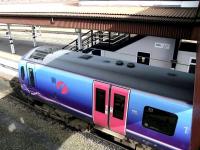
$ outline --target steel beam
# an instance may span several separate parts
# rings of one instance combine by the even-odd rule
[[[82,38],[82,34],[81,29],[76,29],[76,31],[78,38],[77,37],[78,41],[78,50],[81,50],[83,47]]]
[[[35,30],[37,28],[34,26],[32,26],[32,32],[33,44],[35,48],[37,46],[36,39],[36,34]]]
[[[147,23],[149,22],[144,23],[127,21],[115,20],[107,20],[84,18],[86,19],[74,18],[61,18],[41,17],[0,17],[0,23],[13,24],[22,24],[27,25],[46,26],[52,27],[69,28],[86,29],[104,31],[116,32],[129,33],[145,35],[149,35],[161,37],[165,37],[183,39],[190,39],[193,27],[194,26],[186,25],[180,26],[167,24],[165,25],[153,23]]]
[[[8,28],[7,34],[8,32],[9,41],[12,55],[13,54],[15,54],[15,49],[13,39],[11,33],[10,24],[7,24],[7,30]]]
[[[193,31],[191,39],[196,40],[197,40],[197,56],[196,61],[195,78],[194,90],[193,105],[193,111],[192,122],[191,137],[190,150],[200,150],[200,131],[199,127],[200,123],[200,33],[200,27],[196,26]]]

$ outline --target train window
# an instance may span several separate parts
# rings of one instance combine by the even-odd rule
[[[197,43],[193,42],[181,42],[180,45],[179,50],[184,51],[192,52],[196,52],[197,48]]]
[[[195,74],[196,60],[197,59],[191,59],[191,62],[190,63],[188,72],[191,73]]]
[[[21,79],[24,80],[25,76],[24,67],[22,65],[21,70]]]
[[[94,55],[101,56],[101,50],[93,50],[92,53]]]
[[[176,126],[178,118],[177,115],[172,113],[161,110],[147,106],[145,106],[143,114],[142,125],[145,127],[156,131],[170,136],[173,136],[175,131]]]
[[[35,87],[34,74],[33,69],[31,68],[29,68],[29,76],[30,82],[30,86]]]
[[[105,94],[106,94],[105,90],[103,90],[96,88],[96,111],[98,111],[104,113],[105,113],[105,99],[106,101],[105,97],[106,99]]]
[[[196,65],[196,59],[192,59],[191,62],[191,63],[195,63]]]
[[[137,57],[137,63],[148,65],[149,65],[150,61],[150,53],[138,52]]]
[[[118,94],[114,94],[114,104],[113,113],[113,117],[123,120],[124,113],[125,101],[125,96],[120,95]]]
[[[189,73],[191,73],[195,74],[195,67],[196,65],[191,64],[189,67]]]

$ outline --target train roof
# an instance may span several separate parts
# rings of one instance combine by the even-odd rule
[[[60,51],[56,51],[57,54],[53,55],[47,59],[45,58],[42,63],[44,65],[54,68],[78,74],[89,77],[94,79],[119,85],[132,88],[133,89],[139,90],[159,95],[167,97],[184,101],[188,103],[192,103],[193,99],[194,83],[194,75],[192,74],[182,72],[169,69],[160,68],[141,64],[133,63],[135,64],[125,61],[121,61],[109,58],[97,56],[90,55],[79,52]],[[30,53],[27,57],[31,58],[35,51]],[[44,61],[45,59],[48,61]]]

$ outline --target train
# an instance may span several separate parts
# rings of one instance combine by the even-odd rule
[[[45,103],[49,103],[61,108],[77,117],[82,119],[95,126],[107,129],[111,132],[130,140],[135,140],[141,143],[149,146],[154,149],[165,150],[188,150],[190,142],[193,104],[194,80],[194,74],[187,73],[165,68],[162,68],[109,58],[65,50],[61,50],[58,48],[47,46],[43,46],[34,48],[24,55],[19,63],[19,79],[23,92],[28,96],[36,98]]]

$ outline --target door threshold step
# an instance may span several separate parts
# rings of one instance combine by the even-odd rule
[[[111,135],[120,139],[124,139],[125,137],[125,136],[118,133],[112,131],[106,128],[95,125],[94,128],[100,131],[108,134]]]

